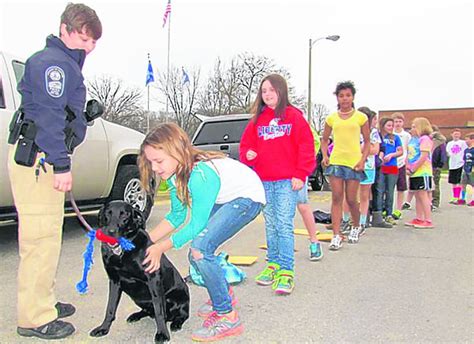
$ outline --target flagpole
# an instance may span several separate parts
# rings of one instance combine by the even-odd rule
[[[148,134],[150,127],[150,87],[148,82],[147,87],[147,122],[146,131]],[[148,61],[150,61],[150,55],[148,52]]]
[[[166,98],[166,117],[168,120],[168,105],[169,103],[168,96],[169,88],[168,90],[169,82],[169,76],[170,70],[169,72],[170,66],[170,36],[171,18],[172,14],[171,11],[168,15],[168,33],[167,52],[167,74],[166,87],[167,91]]]
[[[148,84],[147,89],[147,133],[149,132],[150,124],[150,91],[150,87]]]

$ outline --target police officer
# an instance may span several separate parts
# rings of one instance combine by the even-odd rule
[[[58,319],[72,315],[75,311],[74,305],[57,302],[54,292],[55,279],[61,248],[65,193],[72,188],[71,160],[70,154],[74,148],[83,141],[86,131],[86,120],[83,113],[86,99],[86,90],[83,76],[81,71],[86,55],[93,50],[102,33],[101,23],[95,11],[84,4],[76,4],[68,3],[61,17],[59,38],[53,35],[47,37],[45,48],[30,57],[26,62],[24,75],[18,86],[22,99],[23,116],[17,119],[17,123],[22,129],[25,137],[14,137],[10,146],[8,167],[15,204],[19,218],[19,247],[20,261],[18,275],[18,324],[17,331],[19,335],[29,337],[35,336],[45,339],[55,339],[64,338],[76,331],[72,324]],[[35,129],[29,130],[25,133],[24,127]],[[24,159],[25,153],[28,159]]]

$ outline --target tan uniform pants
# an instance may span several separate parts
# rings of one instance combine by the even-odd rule
[[[26,167],[16,164],[13,158],[16,146],[10,146],[9,152],[8,167],[14,200],[19,217],[18,237],[20,261],[18,272],[18,326],[28,328],[41,326],[57,318],[56,301],[54,293],[55,278],[60,254],[64,211],[64,193],[56,191],[53,187],[53,167],[46,163],[47,174],[42,169],[37,180],[35,174],[36,164],[32,167]],[[44,155],[40,153],[37,159]]]

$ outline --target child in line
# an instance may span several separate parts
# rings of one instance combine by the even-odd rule
[[[474,206],[474,195],[473,197],[474,191],[473,189],[474,185],[474,176],[473,172],[474,160],[474,131],[465,137],[465,141],[468,147],[464,152],[464,162],[461,180],[461,184],[467,199],[467,185],[471,185],[471,200],[468,204],[468,206]]]
[[[392,224],[386,222],[383,216],[383,196],[385,192],[384,177],[382,171],[382,167],[385,147],[382,143],[382,138],[379,126],[380,124],[377,117],[376,130],[380,138],[381,142],[379,146],[379,153],[375,157],[375,180],[373,184],[371,189],[372,193],[371,210],[371,226],[378,228],[384,228],[388,229],[393,228]]]
[[[452,141],[448,142],[446,147],[446,151],[449,159],[449,166],[448,183],[452,185],[452,190],[453,196],[449,203],[456,204],[466,204],[461,194],[462,190],[460,183],[461,182],[462,168],[464,164],[463,155],[464,157],[464,150],[468,147],[465,141],[460,139],[461,137],[461,130],[457,128],[452,131]]]
[[[358,110],[366,114],[370,125],[370,145],[369,154],[365,163],[364,170],[366,177],[360,183],[360,203],[359,207],[360,211],[360,225],[361,229],[360,232],[361,236],[365,232],[367,225],[367,221],[370,197],[371,193],[371,187],[375,180],[376,169],[375,164],[375,155],[379,153],[381,138],[377,129],[377,117],[375,112],[370,110],[368,107],[360,107]],[[365,145],[364,141],[361,145]],[[353,242],[355,238],[352,238]]]
[[[143,263],[146,267],[145,272],[152,273],[159,268],[161,255],[172,248],[180,249],[187,243],[191,241],[189,253],[189,261],[202,277],[211,300],[200,307],[198,315],[206,318],[201,328],[193,332],[192,339],[198,341],[211,341],[242,333],[243,325],[237,313],[233,308],[235,300],[231,294],[224,272],[216,257],[215,252],[222,244],[236,235],[240,230],[257,216],[265,203],[265,196],[263,186],[256,173],[243,164],[218,152],[204,152],[193,147],[186,133],[175,123],[163,123],[147,134],[141,146],[139,161],[139,167],[142,184],[148,189],[153,174],[158,178],[165,179],[170,187],[171,209],[165,217],[149,234],[151,241],[155,243],[148,247]],[[188,211],[191,213],[186,223]]]
[[[339,250],[342,246],[342,237],[340,228],[344,195],[349,206],[353,225],[349,236],[353,238],[353,242],[357,242],[360,231],[360,216],[357,195],[360,181],[365,178],[364,169],[365,161],[369,153],[370,145],[365,145],[361,151],[360,139],[361,133],[365,142],[369,142],[369,124],[366,115],[354,109],[354,98],[356,91],[352,81],[338,82],[335,92],[338,104],[338,111],[329,115],[326,120],[321,147],[323,155],[323,164],[328,167],[325,172],[330,181],[332,192],[332,202],[331,211],[332,225],[334,234],[329,247],[330,250]],[[329,138],[332,133],[334,147],[329,159],[328,152]]]
[[[323,253],[322,246],[317,237],[317,229],[312,209],[309,203],[308,196],[308,178],[306,178],[306,182],[302,189],[298,190],[297,207],[298,211],[302,217],[305,227],[308,232],[310,244],[309,246],[310,256],[310,261],[317,261],[322,259]],[[318,134],[312,127],[311,129],[314,140],[314,144],[315,154],[317,157],[320,147],[320,139]]]
[[[310,128],[301,111],[290,104],[288,97],[288,89],[286,81],[282,76],[273,73],[263,78],[258,90],[258,94],[251,111],[253,117],[249,122],[243,133],[240,145],[240,161],[252,167],[263,182],[267,203],[263,211],[265,222],[268,264],[265,268],[255,279],[257,284],[266,286],[271,285],[276,294],[290,294],[294,288],[294,221],[298,192],[304,185],[306,179],[315,168],[315,157],[313,136]]]
[[[436,125],[432,125],[433,131],[431,136],[433,141],[432,163],[433,171],[433,177],[434,189],[431,196],[431,205],[432,211],[436,210],[440,205],[440,188],[441,172],[447,160],[446,147],[446,137],[442,135],[439,129]]]
[[[297,208],[303,220],[304,225],[308,232],[310,244],[309,246],[310,256],[310,261],[317,261],[322,259],[323,253],[322,246],[317,237],[317,229],[312,209],[309,203],[308,194],[308,186],[306,181],[304,186],[298,191],[297,202]]]
[[[412,138],[409,143],[408,150],[408,173],[410,177],[409,184],[410,190],[414,191],[416,206],[416,218],[409,222],[405,223],[405,225],[414,227],[418,229],[434,227],[431,218],[431,202],[429,193],[432,189],[433,184],[432,171],[431,155],[433,143],[430,136],[433,131],[429,121],[426,118],[420,117],[414,119],[412,123],[412,131],[411,129]]]
[[[391,118],[382,118],[380,122],[383,149],[384,154],[382,159],[383,163],[381,167],[381,182],[384,187],[384,192],[377,199],[378,204],[377,208],[382,210],[385,214],[385,219],[389,224],[396,225],[395,220],[392,215],[393,211],[395,184],[396,185],[398,178],[398,171],[397,158],[403,155],[402,143],[400,137],[393,133],[394,125],[394,120]]]
[[[402,144],[403,154],[397,158],[398,175],[397,184],[396,182],[397,195],[396,208],[393,212],[393,217],[396,219],[400,219],[402,215],[401,211],[405,200],[405,194],[408,189],[407,182],[406,166],[407,156],[407,150],[408,144],[411,138],[411,134],[404,129],[404,122],[405,118],[403,113],[399,112],[394,112],[391,117],[394,121],[394,134],[400,138]]]

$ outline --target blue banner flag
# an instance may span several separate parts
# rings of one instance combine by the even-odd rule
[[[183,66],[182,69],[183,76],[182,83],[183,87],[186,83],[190,83],[190,80],[188,75],[185,71]]]
[[[152,65],[150,60],[149,59],[148,65],[146,79],[146,85],[147,87],[149,83],[154,82],[154,75]]]

